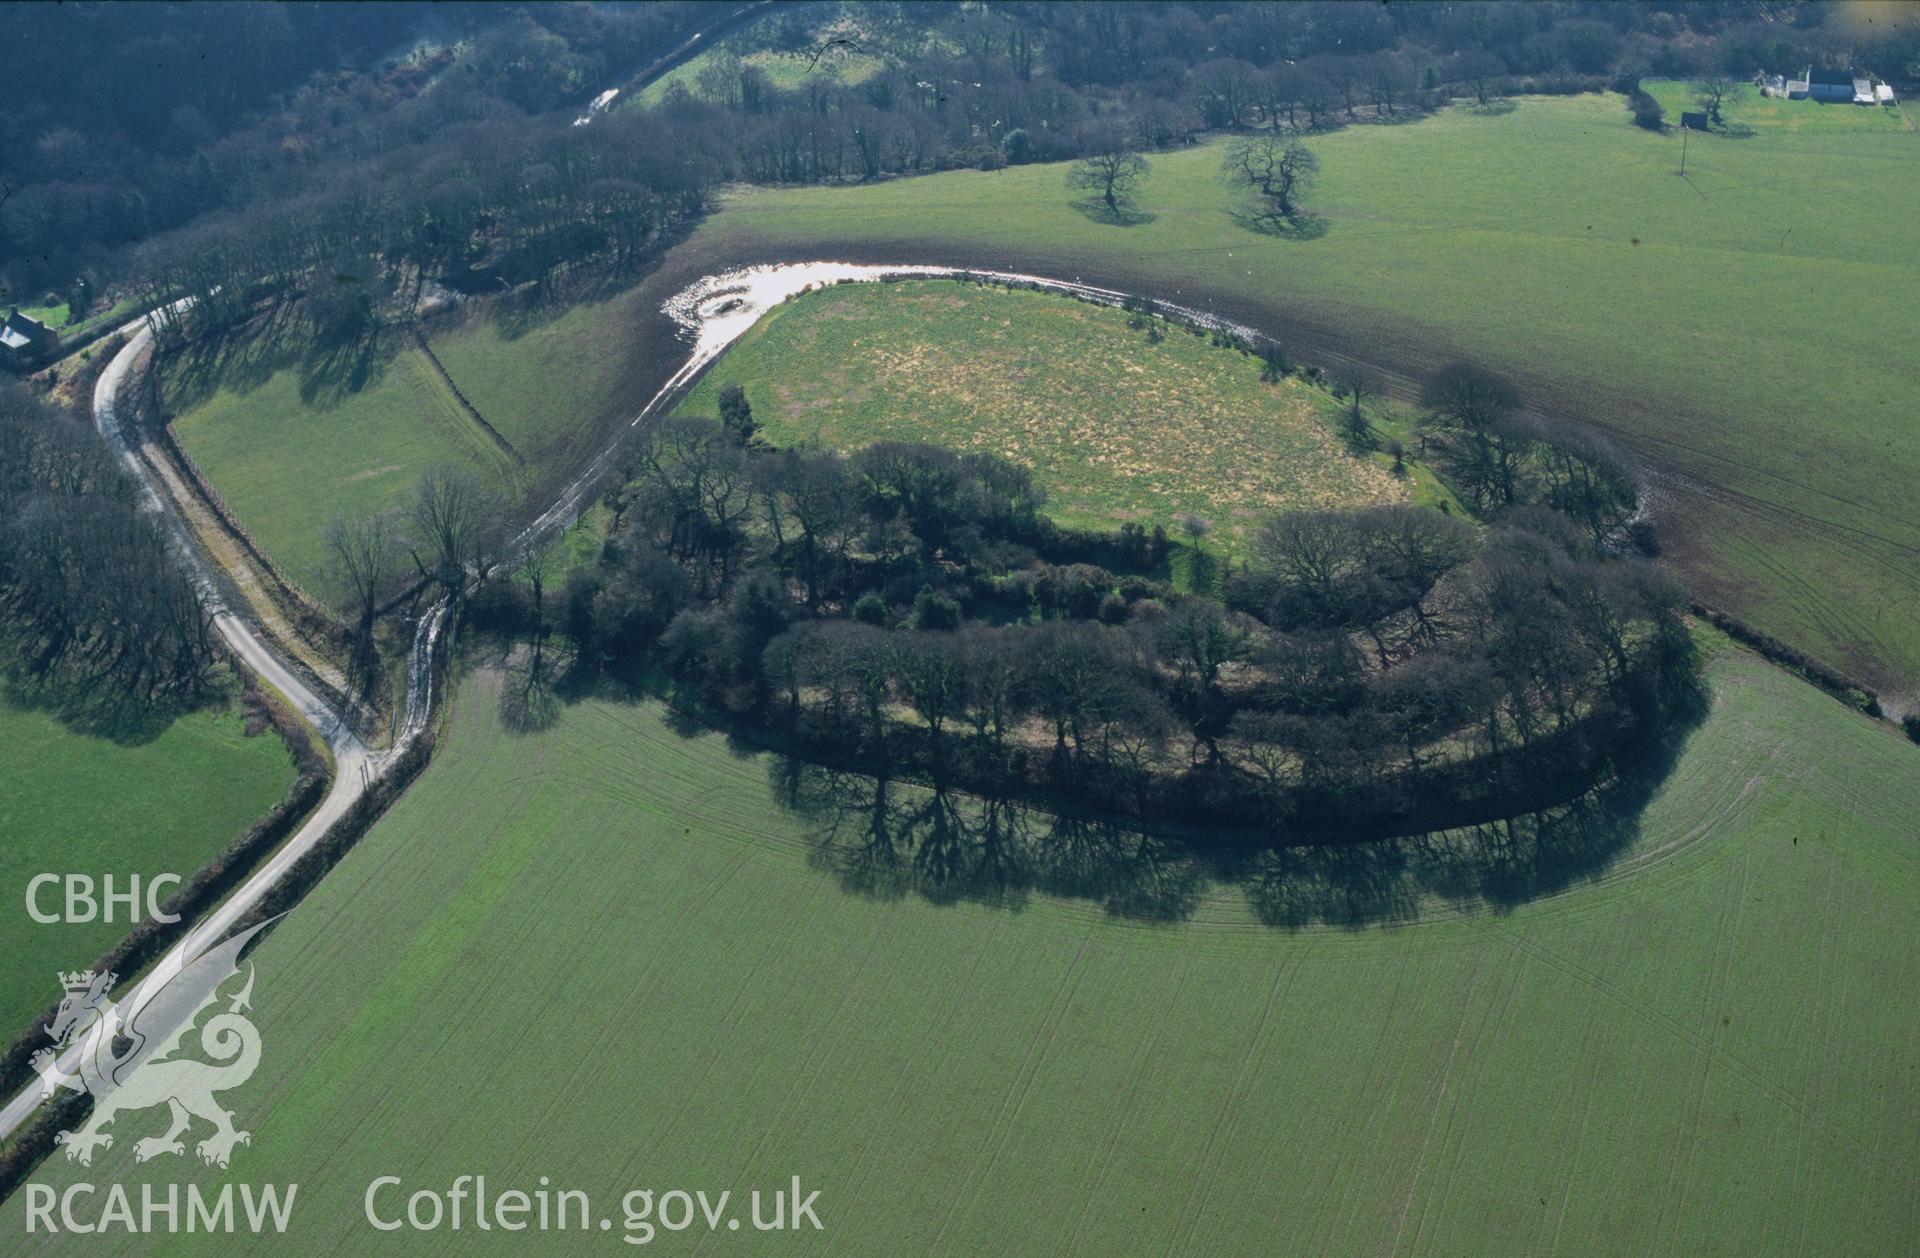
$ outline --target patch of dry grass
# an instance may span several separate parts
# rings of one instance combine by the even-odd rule
[[[811,440],[845,450],[888,439],[932,441],[959,450],[989,452],[1031,467],[1052,496],[1052,513],[1064,522],[1109,527],[1124,521],[1169,525],[1186,511],[1206,517],[1229,538],[1240,537],[1257,517],[1274,510],[1348,506],[1406,498],[1406,487],[1374,458],[1349,452],[1334,426],[1334,401],[1298,379],[1265,384],[1255,359],[1163,322],[1156,340],[1122,312],[1053,295],[940,280],[844,285],[807,294],[773,311],[724,357],[680,407],[685,413],[714,414],[719,388],[742,384],[769,439],[784,445]]]

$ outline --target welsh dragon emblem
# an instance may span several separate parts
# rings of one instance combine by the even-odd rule
[[[216,1102],[215,1094],[241,1085],[251,1077],[260,1059],[260,1033],[243,1011],[249,1010],[254,976],[249,963],[244,984],[199,1029],[198,1044],[210,1062],[176,1055],[187,1033],[219,998],[220,988],[239,972],[238,957],[248,942],[269,923],[260,923],[172,968],[169,957],[121,1006],[110,997],[117,975],[84,971],[59,975],[67,993],[47,1031],[56,1047],[39,1050],[32,1059],[46,1097],[62,1088],[91,1094],[95,1102],[89,1118],[79,1129],[59,1132],[55,1139],[71,1159],[90,1166],[95,1150],[112,1146],[115,1136],[104,1129],[122,1113],[166,1104],[171,1118],[165,1133],[140,1138],[134,1146],[137,1161],[184,1152],[182,1139],[197,1118],[213,1124],[214,1131],[194,1147],[205,1162],[227,1168],[234,1146],[250,1143],[250,1134],[233,1126],[233,1113]]]

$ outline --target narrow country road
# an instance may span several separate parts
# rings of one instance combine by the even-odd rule
[[[575,120],[573,126],[588,125],[612,108],[615,100],[623,94],[631,98],[661,76],[712,45],[714,38],[756,20],[766,12],[785,4],[791,6],[795,0],[747,0],[747,2],[714,17],[684,37],[672,48],[632,75],[595,96]]]
[[[129,372],[153,338],[142,320],[124,329],[135,334],[98,377],[93,402],[95,420],[110,447],[124,459],[144,493],[146,510],[159,514],[171,536],[178,558],[195,585],[217,631],[234,654],[277,691],[325,738],[336,766],[332,789],[298,831],[228,898],[212,910],[155,963],[146,977],[120,1004],[128,1019],[191,960],[230,931],[323,836],[424,727],[429,699],[426,676],[411,678],[406,715],[393,750],[372,753],[328,704],[315,694],[248,622],[227,608],[216,581],[177,511],[152,484],[147,467],[135,453],[115,415],[116,397]],[[27,1120],[43,1099],[38,1081],[8,1100],[0,1112],[0,1141],[8,1137]],[[413,673],[431,673],[419,666],[430,652],[444,604],[427,614],[417,638]],[[88,1045],[77,1043],[60,1056],[61,1068],[70,1070]]]
[[[448,606],[442,601],[420,620],[410,658],[408,696],[394,747],[387,752],[371,752],[325,700],[316,694],[249,623],[228,608],[208,561],[121,427],[115,413],[118,391],[152,338],[143,320],[126,327],[134,335],[100,375],[94,394],[94,418],[107,442],[126,462],[145,494],[147,509],[158,514],[171,534],[177,554],[225,642],[240,659],[282,694],[326,739],[337,766],[333,787],[315,813],[275,855],[168,951],[120,1006],[128,1019],[191,960],[226,935],[387,769],[425,725],[431,710],[431,656]],[[1044,288],[1105,305],[1121,306],[1127,293],[1080,282],[1021,273],[929,264],[867,265],[819,261],[751,266],[705,276],[673,297],[665,308],[689,341],[689,357],[612,437],[608,445],[515,540],[508,550],[549,542],[578,518],[617,465],[632,435],[672,406],[705,368],[771,308],[812,287],[841,282],[877,282],[889,277],[947,277],[971,275]],[[0,1107],[0,1141],[24,1124],[43,1099],[37,1082]],[[1212,314],[1162,301],[1160,307],[1202,326],[1256,339],[1258,333]],[[59,1059],[68,1070],[88,1045],[71,1046]]]

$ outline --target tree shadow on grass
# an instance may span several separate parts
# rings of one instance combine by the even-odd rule
[[[11,668],[0,681],[0,705],[20,710],[42,711],[76,734],[105,739],[123,746],[141,746],[160,738],[179,716],[196,709],[197,704],[169,697],[149,700],[127,695],[119,686],[104,678],[87,681],[61,677],[41,679]]]
[[[1070,202],[1074,210],[1090,221],[1103,226],[1132,227],[1146,224],[1156,220],[1157,216],[1130,206],[1109,207],[1098,197]]]
[[[1393,113],[1384,113],[1377,111],[1363,121],[1360,125],[1387,127],[1395,127],[1417,123],[1431,118],[1433,113],[1423,110],[1409,108]]]
[[[809,865],[833,876],[844,890],[871,898],[896,899],[914,895],[939,904],[974,902],[1018,912],[1037,894],[1097,902],[1115,916],[1144,921],[1177,921],[1191,916],[1211,884],[1205,863],[1179,841],[1101,821],[1036,810],[1018,804],[896,782],[814,764],[789,756],[774,756],[767,770],[776,800],[805,826]]]
[[[290,305],[282,304],[246,322],[220,331],[196,337],[167,351],[165,374],[167,403],[174,413],[183,412],[203,403],[224,387],[242,395],[259,387],[280,369],[297,359],[305,340],[303,323],[293,317]]]
[[[1413,923],[1443,914],[1511,910],[1519,905],[1599,880],[1641,842],[1641,818],[1704,713],[1701,703],[1635,762],[1607,782],[1565,804],[1485,824],[1414,835],[1301,843],[1209,842],[826,767],[790,756],[769,756],[767,778],[776,803],[802,823],[811,863],[852,893],[886,900],[914,896],[939,904],[971,902],[1018,911],[1036,894],[1094,904],[1113,918],[1150,923],[1184,922],[1221,889],[1240,892],[1256,920],[1279,931],[1323,927],[1352,930]]]
[[[540,329],[581,306],[595,305],[612,300],[645,278],[656,259],[644,256],[635,259],[583,265],[552,273],[495,294],[482,294],[477,308],[503,339],[511,342]]]
[[[1188,589],[1200,594],[1214,594],[1219,588],[1222,565],[1218,557],[1200,545],[1190,543],[1185,547],[1187,554],[1186,562]]]
[[[564,705],[580,697],[569,684],[573,676],[564,670],[547,654],[537,658],[529,648],[512,650],[506,660],[499,698],[499,720],[508,733],[522,736],[542,732],[558,724]]]
[[[363,390],[376,378],[378,367],[399,352],[401,342],[397,333],[384,336],[377,332],[369,331],[361,335],[340,340],[330,344],[315,341],[300,362],[300,396],[304,404],[324,409],[335,407],[347,397]]]
[[[1208,836],[1142,828],[1126,822],[878,776],[775,751],[743,731],[726,729],[676,704],[665,711],[666,728],[688,740],[723,736],[730,755],[763,763],[771,797],[800,827],[809,863],[849,893],[889,901],[913,896],[938,905],[972,903],[1019,912],[1037,896],[1089,904],[1115,919],[1150,924],[1186,922],[1223,892],[1240,894],[1255,921],[1276,930],[1327,928],[1361,930],[1474,912],[1502,912],[1603,879],[1641,845],[1643,815],[1706,715],[1706,692],[1698,688],[1682,699],[1661,736],[1637,743],[1632,761],[1618,764],[1609,778],[1568,802],[1478,825],[1374,838],[1335,833]],[[554,691],[561,705],[592,695],[619,703],[658,701],[633,681],[577,668]]]
[[[328,410],[377,381],[384,366],[405,346],[404,335],[398,331],[369,329],[329,340],[317,336],[310,322],[296,314],[292,303],[283,303],[232,328],[201,336],[168,351],[165,369],[166,401],[170,415],[191,410],[224,389],[243,395],[260,387],[281,370],[297,371],[302,404]]]
[[[575,286],[560,278],[547,278],[485,299],[486,317],[504,341],[517,340],[555,321],[584,298],[574,291]]]
[[[1303,211],[1290,217],[1272,214],[1235,210],[1229,210],[1229,217],[1241,229],[1260,235],[1294,241],[1308,241],[1318,239],[1326,234],[1330,225],[1325,217]]]

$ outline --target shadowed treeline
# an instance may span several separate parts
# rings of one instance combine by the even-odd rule
[[[867,774],[782,754],[670,704],[664,726],[682,739],[706,739],[722,731],[730,755],[764,760],[769,791],[779,808],[799,821],[811,867],[834,879],[843,891],[880,900],[915,896],[936,904],[975,903],[1020,912],[1035,895],[1088,902],[1119,919],[1166,924],[1187,921],[1221,890],[1241,893],[1257,922],[1284,930],[1402,925],[1461,912],[1507,910],[1602,879],[1633,855],[1642,838],[1641,819],[1707,714],[1706,691],[1696,688],[1635,760],[1572,801],[1480,825],[1372,838],[1331,831],[1260,834],[1148,831],[1109,819]],[[618,703],[658,702],[645,691],[554,658],[535,662],[527,649],[498,641],[467,659],[467,667],[499,667],[503,673],[498,719],[514,734],[535,734],[564,720],[567,707],[589,698]]]
[[[246,395],[284,370],[297,372],[301,403],[322,412],[379,382],[392,359],[413,344],[409,331],[450,326],[455,319],[494,325],[505,340],[515,340],[578,307],[607,300],[630,289],[654,258],[607,257],[570,265],[513,288],[447,302],[438,318],[414,311],[388,278],[342,271],[328,275],[324,295],[292,289],[261,299],[247,316],[193,338],[169,341],[166,347],[166,403],[169,414],[181,414],[207,401],[222,388]],[[349,307],[350,318],[334,310]]]
[[[1365,840],[1316,841],[1270,846],[1231,846],[1131,829],[1102,820],[1048,812],[1015,803],[864,776],[784,756],[770,759],[767,777],[776,802],[804,825],[812,864],[852,893],[879,898],[913,895],[943,905],[967,901],[1018,911],[1036,894],[1093,903],[1117,918],[1169,924],[1189,919],[1220,888],[1241,892],[1259,922],[1280,929],[1408,924],[1447,912],[1508,909],[1600,879],[1631,853],[1641,838],[1640,816],[1669,774],[1702,712],[1698,710],[1626,772],[1564,805],[1486,824],[1430,833]]]
[[[8,657],[0,665],[0,705],[14,709],[46,712],[74,733],[103,738],[127,747],[148,744],[164,733],[177,717],[200,702],[224,701],[225,695],[209,694],[184,704],[175,695],[150,699],[140,695],[130,695],[102,674],[75,676],[34,674],[26,661]]]

